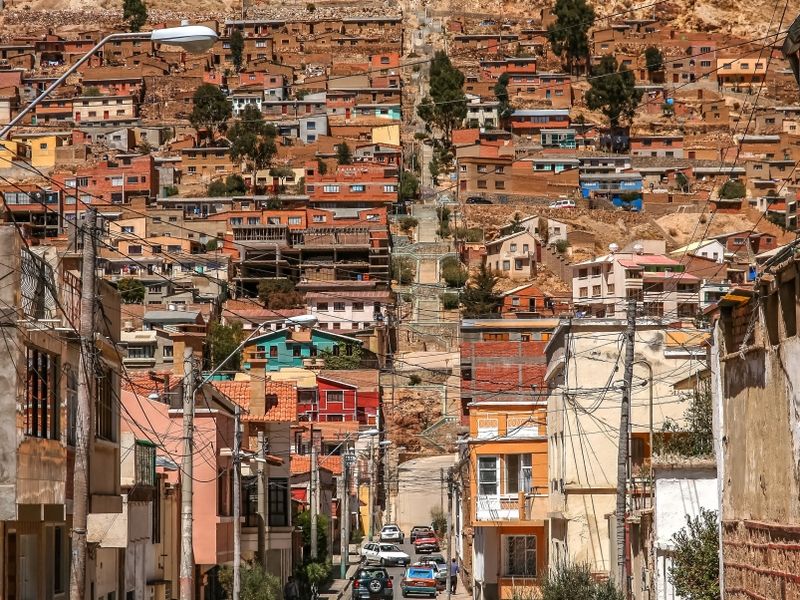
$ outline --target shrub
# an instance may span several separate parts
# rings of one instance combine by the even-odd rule
[[[442,305],[445,310],[451,310],[459,308],[460,302],[458,294],[448,293],[441,296]]]
[[[442,534],[446,533],[447,522],[447,518],[446,514],[442,508],[438,507],[431,508],[431,523],[432,527],[437,534],[441,536]]]
[[[416,271],[414,261],[407,257],[394,257],[391,264],[392,272],[392,278],[400,284],[403,285],[407,285],[413,282]]]
[[[405,216],[400,218],[398,222],[400,228],[402,232],[408,233],[414,228],[418,226],[418,221],[416,218],[409,216]]]
[[[746,195],[746,189],[744,184],[737,179],[729,179],[720,189],[719,194],[719,198],[724,199],[731,199],[744,198]]]
[[[559,239],[559,240],[555,242],[555,247],[557,251],[557,252],[562,254],[565,253],[570,244],[569,244],[568,240],[564,239]]]
[[[408,379],[408,382],[410,386],[414,386],[418,385],[423,382],[420,376],[416,374],[411,374]]]
[[[453,257],[448,257],[441,261],[441,275],[449,287],[455,287],[459,288],[464,286],[468,279],[468,273],[466,269],[459,260]]]

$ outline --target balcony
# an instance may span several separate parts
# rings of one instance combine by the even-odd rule
[[[545,488],[532,488],[531,492],[520,492],[516,494],[507,494],[492,496],[477,495],[476,500],[476,520],[483,522],[514,522],[541,521],[546,519],[549,508],[548,496]]]

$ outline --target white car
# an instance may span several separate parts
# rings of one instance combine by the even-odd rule
[[[383,526],[380,532],[379,538],[381,542],[395,542],[401,544],[404,542],[404,534],[397,525],[386,524],[388,525]]]
[[[367,564],[379,564],[382,566],[404,566],[409,565],[411,561],[410,556],[406,553],[401,551],[397,545],[385,543],[371,542],[364,545],[361,550],[362,560]]]
[[[566,208],[576,208],[576,203],[572,200],[559,200],[554,202],[549,205],[549,208],[555,209]]]

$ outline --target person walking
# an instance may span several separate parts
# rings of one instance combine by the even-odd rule
[[[450,568],[450,574],[451,594],[455,594],[457,587],[459,568],[456,558],[453,558],[449,568]]]
[[[294,579],[293,576],[289,576],[287,582],[284,587],[283,592],[284,600],[299,600],[299,591],[297,583]]]

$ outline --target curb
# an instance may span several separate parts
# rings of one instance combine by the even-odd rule
[[[349,564],[347,572],[347,578],[345,584],[343,588],[339,590],[335,596],[329,596],[335,600],[341,600],[347,593],[350,589],[352,585],[352,579],[350,579],[357,569],[358,569],[359,565],[358,563],[354,564]]]

